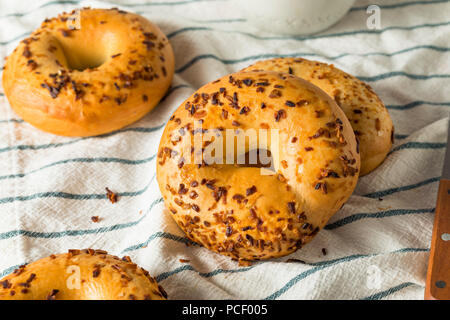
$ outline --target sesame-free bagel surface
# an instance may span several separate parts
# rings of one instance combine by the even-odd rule
[[[27,265],[21,266],[12,273],[0,280],[0,300],[164,300],[167,296],[164,290],[147,271],[132,263],[129,257],[120,258],[108,254],[102,250],[85,249],[83,250],[71,250],[67,253],[54,255],[38,260]]]
[[[20,43],[14,51],[7,59],[3,75],[3,86],[10,105],[19,116],[39,129],[52,133],[65,136],[92,136],[111,132],[137,121],[156,106],[169,87],[174,73],[174,58],[172,49],[168,40],[158,27],[141,16],[115,9],[93,9],[85,8],[45,20],[40,27]]]
[[[202,87],[177,109],[168,122],[162,136],[157,157],[157,179],[168,211],[190,239],[216,252],[241,260],[265,259],[287,255],[301,247],[313,238],[334,213],[338,211],[351,194],[357,182],[360,162],[355,136],[347,119],[342,111],[328,95],[307,81],[291,75],[270,72],[242,72],[223,77]],[[267,147],[273,158],[274,174],[269,175],[258,166],[207,160],[202,150],[214,145],[219,133],[223,133],[224,146],[233,139],[226,136],[227,129],[241,134],[253,128],[259,142],[268,136]],[[237,147],[225,150],[223,157],[230,155],[238,157],[255,147],[249,141],[240,155]],[[272,133],[278,133],[278,147],[272,138]],[[194,142],[203,133],[202,142]],[[268,130],[266,134],[261,133],[260,129]]]
[[[300,58],[277,58],[273,59],[260,61],[243,70],[245,71],[260,70],[268,70],[293,74],[312,83],[320,88],[333,98],[342,109],[349,120],[359,141],[361,155],[361,169],[360,176],[367,174],[379,166],[386,157],[392,145],[394,134],[394,129],[392,121],[388,112],[383,103],[368,84],[345,72],[331,65],[327,64]]]

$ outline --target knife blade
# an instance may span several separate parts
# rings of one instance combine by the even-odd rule
[[[450,120],[449,127],[446,154],[445,152],[443,171],[439,185],[435,216],[432,237],[425,290],[425,299],[430,300],[450,300],[450,146]]]

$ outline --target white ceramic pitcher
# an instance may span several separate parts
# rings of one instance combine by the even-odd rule
[[[241,9],[241,15],[246,18],[248,22],[263,30],[278,34],[301,35],[317,33],[328,28],[337,22],[347,13],[356,0],[233,0],[231,3]]]

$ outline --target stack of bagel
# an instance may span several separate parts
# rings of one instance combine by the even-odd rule
[[[299,58],[279,58],[258,62],[238,72],[223,77],[205,85],[180,105],[169,120],[161,139],[158,156],[157,175],[160,189],[169,212],[191,240],[199,243],[209,249],[242,262],[280,257],[292,253],[306,244],[322,229],[330,218],[342,207],[354,190],[359,176],[367,174],[373,170],[384,160],[393,142],[394,128],[387,110],[380,99],[367,84],[331,65]],[[255,129],[257,141],[270,140],[273,131],[277,133],[277,145],[266,144],[272,156],[272,174],[261,172],[261,166],[228,162],[230,150],[219,153],[216,149],[213,161],[208,160],[205,151],[220,140],[223,145],[235,141],[223,132],[231,129],[238,135]],[[247,141],[242,152],[248,154],[255,145]],[[203,139],[196,146],[195,141],[200,134]],[[259,129],[267,130],[268,139]],[[240,153],[235,147],[231,152]],[[240,156],[233,154],[231,160]]]

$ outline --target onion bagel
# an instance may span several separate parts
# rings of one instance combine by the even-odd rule
[[[268,60],[260,61],[243,70],[243,71],[266,70],[289,73],[304,79],[312,83],[320,88],[333,98],[342,109],[349,120],[359,141],[360,145],[361,169],[360,176],[367,174],[380,165],[386,157],[392,145],[394,137],[394,129],[392,121],[388,112],[383,103],[368,84],[345,72],[333,66],[327,64],[300,58],[278,58]]]
[[[141,16],[115,9],[95,9],[86,8],[61,14],[57,17],[45,20],[28,38],[24,39],[7,59],[3,74],[3,85],[5,94],[13,110],[27,122],[44,131],[65,136],[94,136],[117,130],[138,120],[155,107],[169,88],[174,72],[174,55],[169,41],[159,28]]]
[[[86,250],[71,250],[67,253],[50,256],[20,267],[11,274],[0,280],[0,300],[138,300],[164,300],[168,297],[164,290],[148,272],[130,261],[129,257],[120,258],[108,254],[102,250],[84,249]]]
[[[311,240],[334,213],[338,211],[351,194],[357,182],[360,163],[357,142],[351,127],[343,112],[327,94],[309,82],[288,74],[261,71],[257,72],[241,72],[226,76],[204,86],[185,101],[174,113],[168,122],[161,139],[157,157],[157,180],[166,205],[172,216],[190,239],[201,244],[211,250],[238,260],[256,260],[283,256],[293,252]],[[271,153],[273,167],[272,174],[267,174],[270,169],[260,168],[264,163],[254,165],[246,160],[244,165],[233,161],[256,148],[244,135],[251,134],[252,130],[256,136],[258,151],[265,149]],[[233,143],[240,136],[246,139],[245,148],[239,148]],[[212,147],[217,146],[214,152],[215,162],[206,156]],[[236,133],[236,138],[227,135]]]

